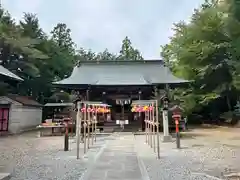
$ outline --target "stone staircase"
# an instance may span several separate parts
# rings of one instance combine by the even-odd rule
[[[129,119],[129,114],[125,113],[123,118],[121,113],[115,113],[114,116],[115,120],[110,121],[108,122],[104,122],[104,131],[105,133],[118,132],[122,131],[125,132],[138,132],[140,128],[141,131],[141,121],[139,120],[133,121],[133,120],[129,120]],[[129,124],[125,124],[124,126],[124,130],[123,131],[119,124],[116,124],[116,120],[123,120],[121,119],[128,120],[130,121],[129,122]]]
[[[139,130],[140,128],[141,130],[141,122],[138,120],[134,121],[130,121],[128,125],[125,125],[124,130],[122,131],[127,132],[138,132]]]
[[[119,124],[118,126],[114,120],[109,122],[104,122],[104,131],[105,133],[109,133],[114,132],[115,129],[118,128]]]

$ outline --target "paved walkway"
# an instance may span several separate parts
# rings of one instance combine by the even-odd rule
[[[135,140],[133,134],[122,134],[122,132],[120,137],[116,134],[114,139],[109,141],[99,154],[99,156],[93,164],[93,166],[87,170],[87,171],[81,179],[82,180],[114,180],[112,179],[119,180],[143,180],[147,179],[145,172],[145,168],[139,160],[136,153],[135,148],[134,142]]]

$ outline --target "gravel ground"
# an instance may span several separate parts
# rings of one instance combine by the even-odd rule
[[[236,156],[240,154],[240,135],[237,130],[211,130],[213,129],[205,130],[200,129],[188,132],[181,141],[181,145],[182,149],[176,149],[175,142],[165,143],[160,143],[160,150],[161,160],[156,160],[156,154],[148,145],[144,144],[145,139],[145,135],[135,135],[135,149],[139,157],[140,164],[144,165],[150,180],[211,180],[224,179],[226,175],[240,172],[240,156]],[[28,133],[18,136],[13,136],[5,138],[0,138],[0,151],[1,155],[0,166],[0,172],[12,172],[12,176],[11,180],[41,180],[45,179],[52,180],[78,180],[95,161],[97,155],[103,148],[107,141],[115,138],[112,136],[105,136],[99,137],[97,142],[88,152],[84,157],[81,144],[81,159],[76,160],[76,139],[70,139],[70,152],[63,152],[63,137],[45,137],[37,138],[36,134]],[[125,140],[119,143],[125,146]],[[109,150],[110,153],[115,147],[115,145]],[[230,180],[234,180],[234,178],[227,178]],[[121,137],[123,134],[119,134]],[[119,149],[121,146],[117,146]]]
[[[227,174],[240,172],[240,156],[236,155],[240,153],[240,142],[238,136],[234,135],[229,136],[229,134],[221,131],[215,131],[209,130],[209,133],[206,132],[204,136],[202,136],[187,138],[181,140],[181,145],[182,149],[178,150],[176,147],[175,142],[165,143],[161,143],[160,150],[161,159],[156,161],[156,155],[151,148],[144,144],[145,139],[145,135],[139,135],[135,136],[136,140],[136,144],[140,156],[147,169],[150,179],[155,180],[159,180],[164,179],[168,180],[185,179],[210,179],[224,179]]]
[[[105,143],[110,137],[103,136],[101,137],[97,137],[97,142],[88,152],[84,157],[83,150],[81,144],[80,156],[81,157],[78,161],[76,158],[76,140],[71,138],[70,143],[70,151],[66,152],[63,151],[63,137],[45,137],[37,138],[34,133],[27,133],[22,135],[2,138],[0,138],[0,149],[1,155],[0,168],[0,172],[11,172],[12,176],[11,180],[67,180],[74,180],[79,179],[86,169],[91,161],[99,150]]]

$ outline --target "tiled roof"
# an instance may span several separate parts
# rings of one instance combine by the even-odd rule
[[[188,81],[175,77],[170,71],[166,66],[165,68],[163,61],[157,60],[146,60],[144,61],[104,61],[92,62],[90,61],[81,63],[80,66],[75,67],[70,77],[54,83],[54,84],[69,85],[145,85],[164,84],[183,83]]]
[[[0,66],[0,75],[6,76],[13,79],[20,81],[23,81],[23,79],[11,72],[7,69],[5,68],[1,65]]]
[[[7,97],[26,106],[41,106],[43,105],[34,100],[30,97],[26,96],[21,96],[13,94],[9,94],[11,95],[7,95]]]

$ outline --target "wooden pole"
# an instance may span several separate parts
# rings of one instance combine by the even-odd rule
[[[155,139],[156,135],[155,130],[156,125],[155,122],[155,117],[154,108],[154,104],[153,102],[151,106],[152,108],[151,113],[152,113],[153,127],[153,148],[155,153],[156,151],[155,150],[156,144]]]
[[[152,144],[153,146],[153,141],[152,128],[153,124],[152,126],[152,115],[150,110],[147,112],[149,112],[149,116],[150,126],[150,145],[151,149],[153,147]],[[148,106],[150,107],[150,103]]]
[[[144,114],[145,114],[144,118],[145,124],[145,135],[146,137],[145,142],[148,143],[148,138],[147,125],[147,117],[146,119],[147,115],[147,112],[145,110]]]
[[[148,145],[150,145],[150,129],[149,116],[149,112],[147,110],[147,125],[148,129],[147,127],[148,131]]]
[[[92,146],[94,142],[94,133],[95,119],[95,112],[96,110],[94,105],[91,107],[93,108],[92,115],[92,119],[91,117],[92,123],[91,122],[92,131],[91,135],[92,139]]]
[[[159,135],[159,123],[158,108],[158,100],[156,100],[156,119],[157,133],[157,158],[160,159],[160,151],[159,138],[160,140]]]
[[[90,111],[88,108],[87,117],[87,124],[88,130],[87,134],[88,138],[87,136],[88,140],[88,145],[87,143],[88,150],[90,147],[90,125],[91,121],[90,116]],[[90,108],[90,106],[87,107]]]
[[[97,110],[98,106],[96,106],[96,112],[95,125],[94,123],[95,127],[95,131],[94,132],[95,136],[94,134],[95,141],[96,143],[96,134],[97,128],[97,124],[98,120],[97,122],[98,114]]]
[[[86,118],[87,114],[87,106],[85,103],[84,108],[85,106],[84,117],[84,134],[83,132],[84,140],[84,153],[86,153],[86,129],[87,123],[86,125],[87,119],[86,120],[87,116]]]
[[[77,113],[76,117],[77,115],[76,120],[76,127],[77,143],[77,159],[79,159],[80,144],[81,128],[81,122],[82,118],[81,107],[80,102],[77,102]]]

